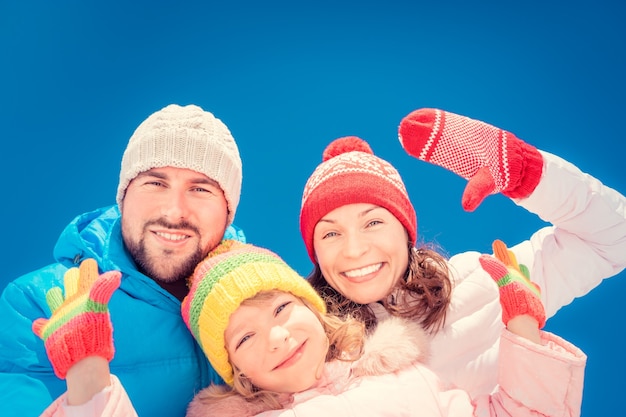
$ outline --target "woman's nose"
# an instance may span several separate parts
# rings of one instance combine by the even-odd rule
[[[354,233],[347,233],[344,240],[343,251],[344,256],[351,258],[357,258],[361,256],[366,252],[369,245],[366,239],[359,235]]]

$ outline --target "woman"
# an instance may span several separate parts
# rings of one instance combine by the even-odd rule
[[[430,365],[443,379],[467,390],[473,395],[491,392],[496,383],[501,321],[497,289],[479,265],[479,252],[466,252],[447,258],[418,241],[416,214],[400,175],[392,165],[374,155],[369,145],[359,138],[349,137],[335,140],[325,150],[323,160],[308,180],[303,194],[300,218],[301,235],[315,267],[308,280],[322,293],[333,298],[336,313],[351,314],[356,310],[369,326],[382,312],[414,319],[429,331],[433,346]],[[555,155],[540,151],[505,131],[485,123],[436,109],[421,109],[409,114],[399,125],[400,141],[408,154],[451,170],[469,180],[462,200],[465,210],[474,210],[488,194],[500,192],[552,224],[534,233],[530,239],[510,248],[521,263],[528,265],[533,279],[542,289],[542,298],[548,317],[577,297],[584,295],[604,279],[620,272],[626,265],[626,201],[624,197]]]

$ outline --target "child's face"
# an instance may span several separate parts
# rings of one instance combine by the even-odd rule
[[[257,387],[271,391],[293,393],[302,391],[314,386],[325,361],[328,345],[328,340],[320,320],[298,297],[286,292],[273,292],[269,297],[252,301],[246,300],[231,316],[225,332],[225,341],[230,361]]]
[[[371,204],[358,203],[345,205],[330,212],[321,219],[315,227],[313,240],[315,253],[322,273],[330,285],[346,297],[358,303],[365,304],[381,300],[386,297],[405,273],[408,266],[408,234],[399,220],[384,208]]]

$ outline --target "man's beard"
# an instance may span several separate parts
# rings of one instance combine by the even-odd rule
[[[175,266],[171,265],[166,271],[155,262],[146,252],[146,248],[142,239],[137,245],[133,244],[127,246],[128,250],[135,262],[139,271],[145,275],[155,280],[169,283],[177,281],[181,279],[186,279],[192,275],[196,267],[204,257],[199,248],[185,259],[181,260],[179,264]],[[167,257],[167,251],[161,256]]]
[[[138,242],[133,241],[130,239],[124,239],[125,244],[128,251],[136,264],[138,271],[151,278],[157,281],[170,283],[175,282],[181,279],[186,279],[192,275],[196,267],[205,257],[199,245],[195,251],[174,265],[172,260],[167,259],[172,252],[170,251],[163,251],[160,255],[149,254],[146,248],[143,236]],[[158,224],[171,227],[162,221],[155,221],[150,224]],[[144,230],[149,226],[146,223]],[[188,229],[190,225],[185,224]],[[166,269],[162,265],[167,265]]]

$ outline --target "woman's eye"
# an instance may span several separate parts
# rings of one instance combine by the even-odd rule
[[[335,232],[331,232],[324,234],[322,237],[322,239],[324,239],[336,236],[338,234]]]
[[[374,225],[382,224],[382,221],[378,220],[374,220],[370,221],[367,225],[367,227],[376,226]]]

